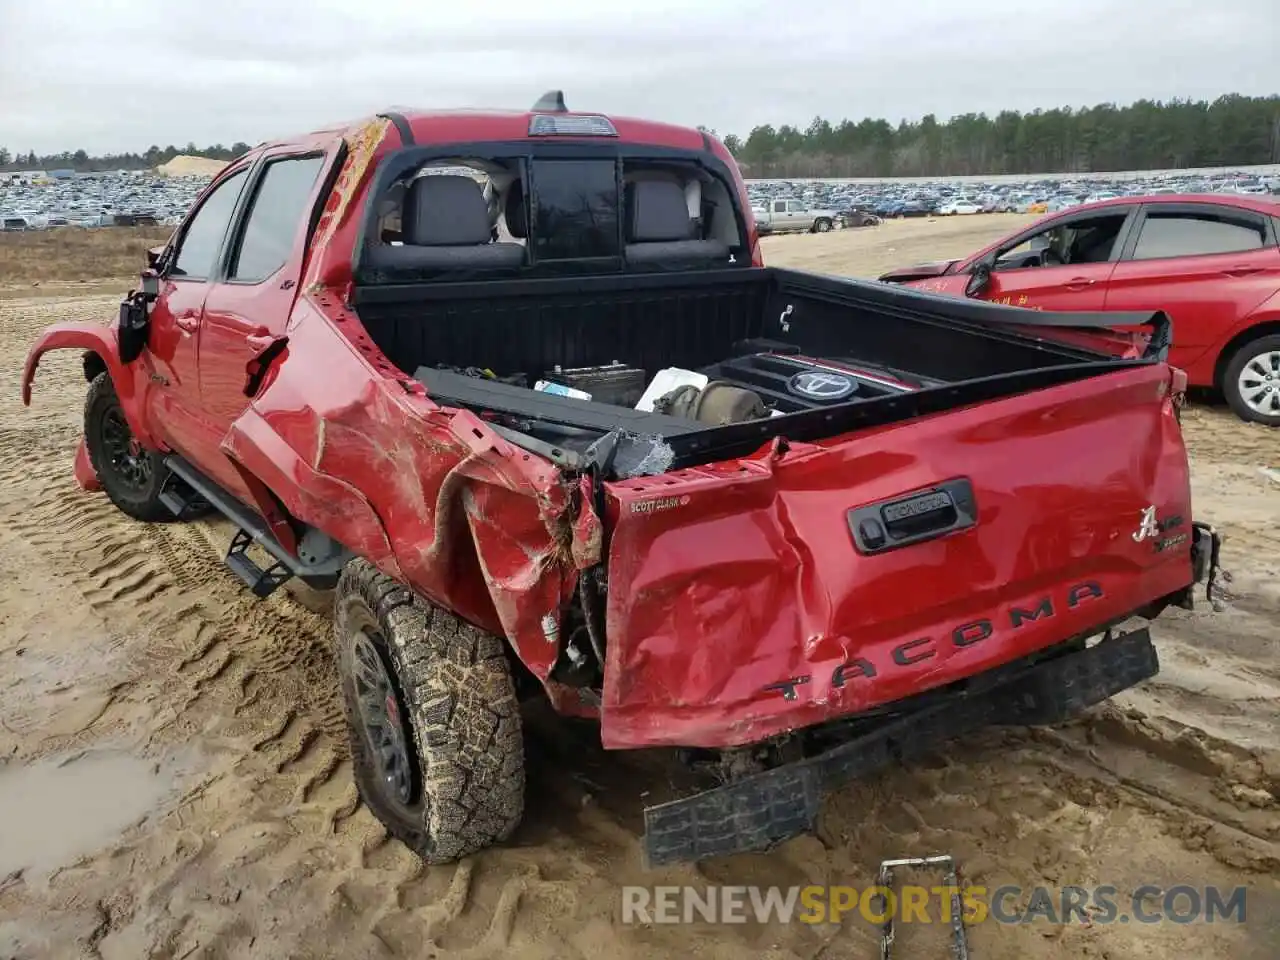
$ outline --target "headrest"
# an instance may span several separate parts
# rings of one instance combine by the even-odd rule
[[[413,181],[407,190],[402,218],[402,233],[405,244],[419,246],[463,246],[489,243],[492,237],[487,205],[480,184],[467,175],[422,175]]]
[[[504,217],[508,231],[512,237],[519,239],[526,239],[528,235],[528,229],[525,202],[525,193],[522,180],[516,179],[509,186],[505,200],[504,211]]]
[[[687,240],[694,238],[694,224],[690,217],[684,189],[678,183],[668,180],[640,180],[628,185],[627,235],[629,243],[665,242]]]

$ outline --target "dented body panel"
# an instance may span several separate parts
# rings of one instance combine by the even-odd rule
[[[1160,365],[1111,375],[1105,388],[1095,381],[1069,384],[817,445],[765,450],[752,459],[609,485],[611,522],[609,652],[601,726],[605,746],[736,745],[859,712],[974,675],[1057,642],[1096,630],[1191,582],[1185,550],[1157,553],[1153,542],[1132,539],[1148,506],[1190,528],[1190,496],[1184,446],[1167,388],[1168,368]],[[921,544],[872,557],[857,554],[847,519],[850,509],[907,491],[929,488],[960,470],[971,480],[979,525]]]

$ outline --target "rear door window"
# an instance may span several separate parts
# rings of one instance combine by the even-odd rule
[[[262,282],[286,264],[307,208],[307,203],[324,161],[322,156],[289,157],[268,162],[251,203],[240,244],[229,272],[229,279],[251,283]]]
[[[1265,246],[1266,232],[1261,222],[1225,211],[1208,211],[1148,212],[1139,232],[1132,259],[1140,260],[1229,253],[1255,250]]]
[[[621,253],[617,167],[613,160],[570,160],[548,159],[530,163],[533,189],[533,221],[532,242],[536,261],[597,259],[619,257]]]

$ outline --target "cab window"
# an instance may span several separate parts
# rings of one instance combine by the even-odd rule
[[[170,274],[175,277],[192,280],[209,278],[213,273],[220,248],[246,178],[246,170],[241,169],[218,184],[195,211],[184,232]]]

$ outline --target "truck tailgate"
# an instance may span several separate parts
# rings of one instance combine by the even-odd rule
[[[1118,620],[1191,583],[1191,506],[1186,455],[1170,392],[1171,368],[1155,363],[808,445],[775,442],[750,458],[608,484],[608,595],[602,740],[610,749],[656,745],[732,746],[859,712],[961,679]]]

